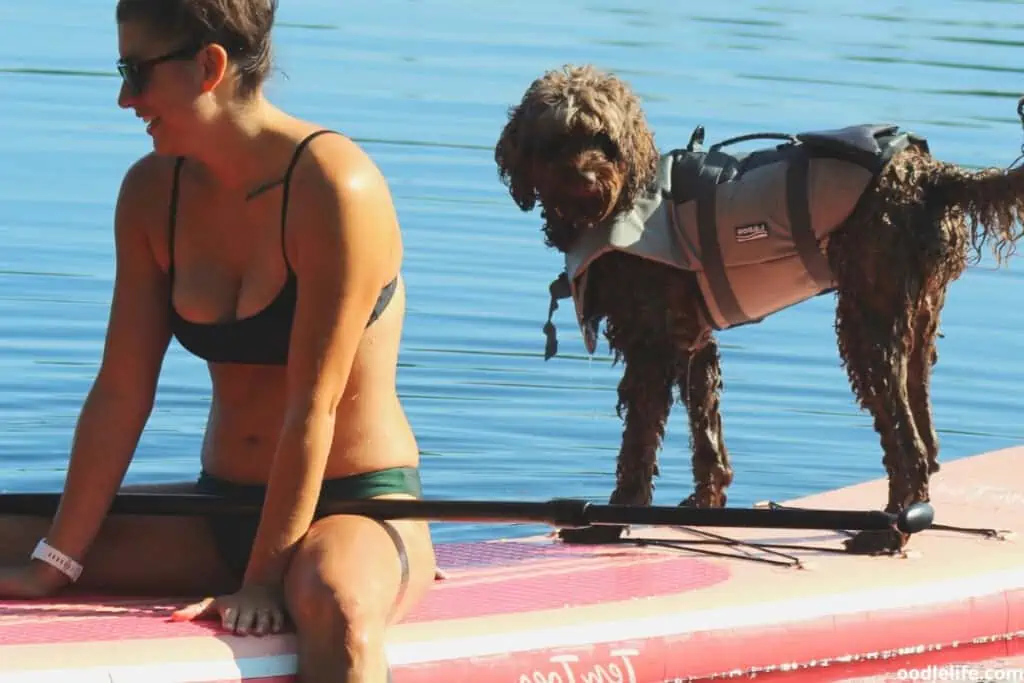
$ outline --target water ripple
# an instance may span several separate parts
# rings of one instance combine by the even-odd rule
[[[561,348],[553,360],[542,360],[549,283],[563,265],[541,242],[539,215],[519,212],[498,179],[492,152],[508,111],[535,77],[561,64],[592,62],[630,79],[662,146],[680,146],[699,123],[716,139],[759,130],[797,131],[867,120],[896,120],[924,132],[943,157],[971,167],[1009,163],[1023,140],[1015,111],[1024,19],[1009,0],[900,5],[868,0],[844,11],[819,3],[738,2],[695,10],[664,0],[645,3],[523,0],[515,6],[450,0],[349,3],[310,0],[281,5],[276,68],[268,93],[294,111],[344,132],[365,147],[388,177],[405,233],[408,314],[399,372],[399,391],[421,444],[426,488],[433,496],[544,499],[568,495],[604,500],[611,490],[622,427],[614,411],[620,374],[603,344],[594,358],[586,354],[568,305],[555,314]],[[0,488],[59,487],[77,412],[99,362],[112,282],[111,217],[121,174],[149,143],[135,120],[116,106],[116,33],[110,14],[72,3],[42,0],[32,5],[0,5],[0,150],[6,161],[0,171],[0,413]],[[870,418],[857,408],[835,349],[832,302],[825,297],[722,336],[726,438],[738,474],[731,498],[736,504],[801,495],[882,475],[879,446]],[[946,460],[1019,442],[1024,345],[1020,265],[993,271],[986,262],[955,282],[947,300],[933,390],[936,420]],[[128,480],[165,481],[193,477],[209,401],[206,369],[175,343],[168,353],[153,414]],[[678,408],[669,419],[657,492],[659,503],[682,500],[691,485],[686,417]],[[439,540],[537,532],[538,527],[440,525]]]

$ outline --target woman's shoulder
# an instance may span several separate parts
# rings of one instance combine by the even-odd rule
[[[150,152],[140,157],[129,166],[122,178],[119,201],[146,204],[157,199],[157,195],[165,195],[170,192],[174,170],[178,159],[170,157]]]
[[[383,174],[373,158],[362,146],[347,135],[329,128],[315,127],[312,131],[302,137],[302,141],[306,141],[306,148],[296,164],[294,172],[296,176],[310,182],[330,187],[342,192],[355,189],[386,185],[386,181]]]
[[[164,245],[167,226],[166,213],[171,193],[172,179],[176,162],[175,158],[149,153],[137,159],[124,173],[116,203],[114,229],[117,241],[126,245],[130,244],[139,249],[145,248],[165,271],[167,265],[167,251],[156,245]]]
[[[370,154],[349,136],[332,132],[311,139],[295,165],[290,189],[289,222],[294,228],[289,229],[289,236],[299,236],[315,247],[335,243],[343,233],[351,235],[343,241],[365,248],[380,249],[390,252],[394,239],[380,239],[385,233],[397,233],[398,220],[387,179]],[[372,235],[373,239],[366,243],[354,235]]]

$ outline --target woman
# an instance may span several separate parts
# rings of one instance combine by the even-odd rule
[[[117,14],[123,83],[118,103],[142,119],[155,148],[126,171],[115,211],[116,276],[102,364],[79,417],[60,509],[49,525],[0,519],[0,598],[41,596],[68,586],[82,567],[76,586],[90,591],[209,595],[175,614],[180,619],[219,617],[225,628],[242,634],[278,631],[287,612],[298,633],[300,678],[304,681],[383,681],[387,676],[384,631],[421,598],[433,580],[434,556],[427,525],[415,521],[379,522],[362,516],[317,516],[317,498],[418,497],[418,447],[396,394],[396,369],[405,304],[400,231],[386,182],[371,160],[349,139],[293,117],[269,103],[261,89],[270,67],[270,33],[277,3],[266,0],[119,0]],[[265,503],[258,519],[105,516],[152,408],[161,364],[171,336],[208,363],[213,390],[198,482],[154,488],[252,496]]]

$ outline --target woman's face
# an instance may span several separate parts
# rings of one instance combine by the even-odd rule
[[[152,33],[142,22],[126,21],[118,25],[120,60],[117,64],[123,80],[118,99],[119,106],[133,110],[144,123],[146,131],[153,139],[154,148],[158,153],[172,155],[185,153],[187,144],[204,118],[200,99],[211,89],[205,56],[206,48],[190,44],[186,41],[169,41]]]

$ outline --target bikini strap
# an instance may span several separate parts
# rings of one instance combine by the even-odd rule
[[[172,284],[175,272],[174,265],[174,258],[175,232],[180,180],[180,171],[184,161],[184,157],[177,157],[175,163],[173,175],[170,199],[168,234],[168,252],[169,262],[168,275]]]
[[[326,133],[332,133],[339,134],[335,131],[326,129],[320,129],[310,134],[299,142],[287,168],[283,181],[281,219],[281,240],[282,254],[287,268],[290,274],[292,270],[287,254],[285,242],[285,234],[289,197],[290,185],[292,173],[298,162],[302,152],[314,138]]]

